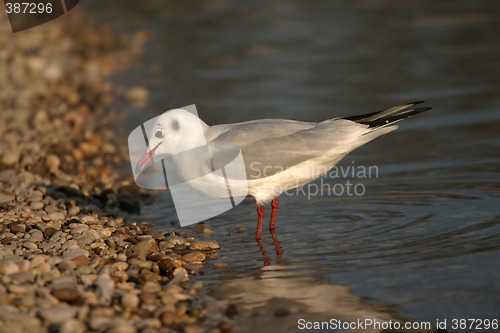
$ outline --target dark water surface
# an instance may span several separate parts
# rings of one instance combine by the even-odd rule
[[[146,109],[129,109],[128,130],[168,109],[196,104],[200,115],[209,125],[262,118],[287,118],[313,120],[370,112],[413,100],[425,100],[434,110],[403,122],[399,130],[358,149],[341,162],[342,166],[377,166],[379,177],[350,179],[355,184],[361,184],[366,192],[363,196],[307,195],[282,196],[276,231],[285,257],[277,258],[271,238],[266,231],[263,242],[273,265],[265,267],[254,238],[256,216],[255,205],[251,199],[230,211],[208,221],[214,232],[209,237],[220,241],[222,248],[214,262],[230,263],[226,268],[209,270],[199,278],[211,286],[212,293],[233,299],[247,309],[262,309],[262,318],[272,302],[286,301],[284,306],[298,309],[294,314],[324,320],[331,318],[408,318],[435,323],[436,319],[471,318],[500,318],[500,36],[500,2],[496,1],[278,1],[233,2],[224,0],[206,3],[190,1],[109,1],[84,4],[90,13],[123,31],[150,30],[153,38],[145,54],[145,65],[116,79],[127,84],[147,86],[152,100]],[[143,216],[168,229],[177,218],[168,192],[158,195],[154,205],[144,207]],[[296,327],[296,316],[291,315],[268,320],[274,331],[285,331]],[[238,326],[239,331],[251,331],[257,322],[248,317],[248,325]],[[325,179],[322,184],[345,183],[346,179]],[[246,226],[247,232],[234,233],[237,226]]]

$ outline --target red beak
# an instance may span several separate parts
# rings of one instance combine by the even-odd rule
[[[145,169],[152,164],[153,159],[155,155],[155,152],[161,143],[160,141],[153,149],[152,149],[148,152],[147,152],[141,157],[136,166],[135,171],[135,175],[137,176]]]

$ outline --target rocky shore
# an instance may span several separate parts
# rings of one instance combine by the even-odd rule
[[[118,172],[127,162],[126,134],[117,132],[117,123],[123,120],[123,113],[112,111],[114,99],[123,95],[124,88],[113,85],[109,79],[110,75],[133,65],[141,56],[146,34],[119,36],[86,20],[83,14],[75,11],[70,18],[60,19],[28,31],[15,34],[8,32],[0,34],[0,157],[0,333],[41,332],[79,333],[88,332],[130,333],[183,332],[223,332],[231,330],[231,321],[227,316],[227,304],[208,297],[200,281],[192,281],[191,277],[204,269],[204,261],[217,254],[219,244],[215,241],[197,240],[190,234],[179,235],[172,232],[156,232],[148,222],[123,220],[123,211],[136,212],[140,207],[139,194],[131,178]],[[8,27],[5,15],[0,17],[0,26]]]

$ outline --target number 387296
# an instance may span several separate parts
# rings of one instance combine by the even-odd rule
[[[25,2],[23,3],[5,3],[6,11],[7,14],[35,14],[52,13],[53,8],[51,3],[37,3]]]

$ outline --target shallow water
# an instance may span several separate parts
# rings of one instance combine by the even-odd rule
[[[424,99],[434,110],[403,122],[398,130],[355,151],[341,162],[341,166],[377,166],[379,177],[350,179],[353,183],[362,185],[366,192],[363,196],[312,195],[281,196],[276,233],[285,255],[278,259],[271,237],[266,232],[263,241],[272,264],[266,267],[254,239],[256,213],[253,201],[249,199],[235,209],[207,221],[214,231],[209,237],[220,241],[222,248],[214,261],[229,263],[225,268],[208,271],[198,278],[210,285],[213,293],[234,299],[240,306],[269,312],[265,305],[299,309],[292,315],[268,319],[275,331],[295,329],[297,316],[309,314],[314,319],[375,317],[394,318],[400,316],[433,323],[444,318],[500,318],[500,141],[500,42],[500,3],[489,1],[319,1],[315,2],[289,1],[238,3],[220,0],[212,3],[150,1],[142,3],[122,0],[83,5],[99,19],[106,20],[122,31],[151,30],[154,38],[145,53],[145,65],[116,79],[122,82],[145,86],[151,91],[151,101],[146,110],[129,109],[128,130],[168,109],[196,103],[201,117],[209,124],[224,123],[263,118],[287,118],[313,120],[370,112],[405,102]],[[176,222],[175,209],[167,191],[158,195],[153,205],[144,207],[142,216],[165,228]],[[245,317],[247,323],[237,328],[249,332],[258,322]],[[333,185],[346,179],[325,179],[322,184]],[[243,225],[247,232],[237,233],[233,229]],[[276,305],[276,299],[289,301]]]

